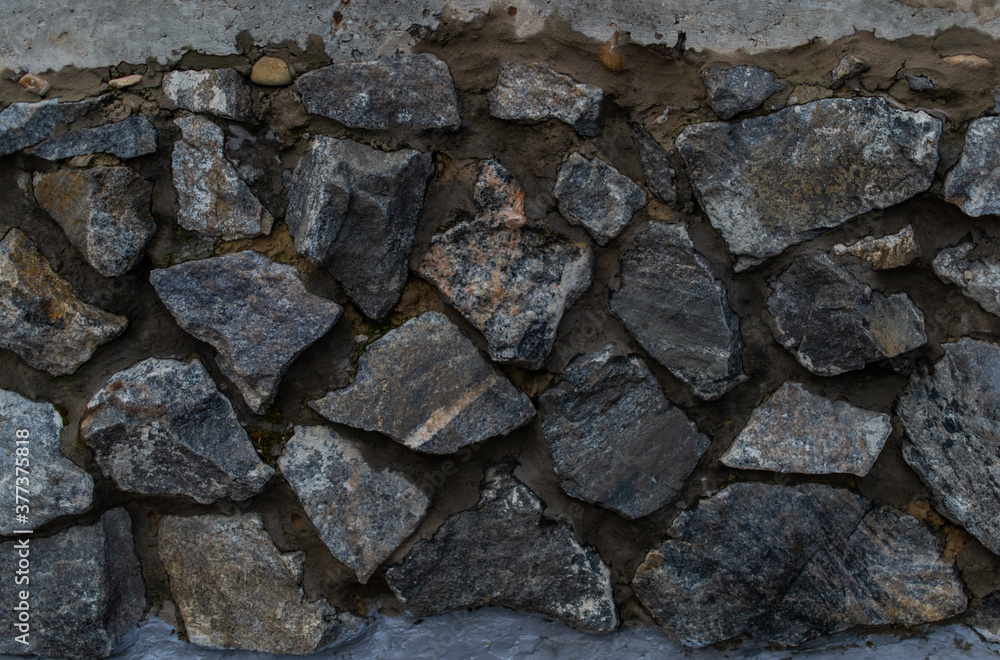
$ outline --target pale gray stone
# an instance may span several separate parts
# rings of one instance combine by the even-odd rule
[[[910,91],[915,92],[923,92],[935,90],[935,85],[932,80],[924,76],[907,74],[904,77],[908,84]]]
[[[747,112],[758,107],[768,98],[777,92],[781,86],[770,72],[755,66],[737,66],[728,69],[714,68],[703,71],[701,75],[707,89],[710,104],[717,115],[725,121],[742,112]]]
[[[646,196],[640,187],[609,164],[599,158],[587,159],[575,151],[560,168],[553,193],[557,199],[559,212],[573,225],[583,225],[599,245],[604,246],[618,235],[636,212],[645,205]]]
[[[965,136],[965,142],[959,161],[947,174],[944,187],[944,196],[946,200],[959,206],[966,215],[977,216],[1000,214],[1000,152],[996,149],[1000,141],[1000,117],[989,116],[973,120],[968,126]]]
[[[87,154],[108,153],[123,159],[129,159],[153,153],[157,150],[158,132],[148,118],[143,115],[134,115],[124,120],[94,128],[77,130],[58,137],[47,140],[32,150],[33,155],[53,161]]]
[[[38,143],[50,136],[59,125],[70,122],[80,117],[92,108],[94,102],[86,101],[71,103],[59,103],[57,99],[50,99],[34,103],[12,103],[0,113],[0,156],[6,155]]]
[[[603,94],[602,89],[575,82],[571,77],[558,73],[548,64],[543,62],[527,63],[508,61],[500,67],[497,84],[487,95],[491,115],[501,119],[531,124],[550,119],[557,119],[572,126],[580,135],[593,136],[600,132],[600,119]]]
[[[162,89],[167,98],[180,108],[194,112],[207,113],[226,118],[246,122],[255,120],[251,100],[251,86],[244,76],[233,68],[216,69],[171,71],[163,74]]]
[[[871,66],[862,60],[850,54],[845,54],[838,63],[831,73],[831,89],[838,89],[844,85],[846,81],[859,75],[869,70]]]
[[[974,239],[968,237],[958,244],[941,250],[936,254],[932,264],[935,273],[943,280],[959,287],[963,294],[975,301],[987,312],[1000,317],[1000,249],[1000,242],[988,238]]]

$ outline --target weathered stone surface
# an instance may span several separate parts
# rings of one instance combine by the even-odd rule
[[[573,225],[583,225],[599,245],[604,246],[618,235],[636,212],[645,205],[646,195],[640,187],[609,164],[597,157],[589,160],[575,151],[559,169],[554,191],[560,213]]]
[[[34,103],[12,103],[0,113],[0,156],[6,155],[38,143],[50,136],[57,126],[73,121],[87,112],[92,106],[92,102],[86,101],[71,103],[59,103],[57,98]]]
[[[737,483],[676,517],[668,532],[670,539],[648,554],[632,582],[637,595],[672,638],[687,646],[700,647],[745,634],[786,645],[797,644],[815,636],[842,631],[856,625],[914,624],[941,620],[965,610],[965,592],[952,561],[943,559],[934,536],[913,517],[877,506],[849,491],[813,483],[790,487],[755,483]]]
[[[187,363],[175,360],[150,358],[112,376],[88,404],[80,424],[80,439],[95,450],[95,458],[103,473],[112,479],[121,490],[149,495],[186,495],[203,504],[212,503],[224,498],[244,500],[260,492],[275,471],[261,462],[229,401],[219,392],[204,366],[197,360]]]
[[[923,112],[909,112],[893,109],[881,98],[835,99],[817,101],[734,123],[711,122],[687,126],[676,141],[695,192],[712,225],[720,231],[734,255],[760,259],[777,254],[791,245],[805,241],[864,212],[897,204],[929,188],[938,162],[937,146],[942,122]]]
[[[94,485],[92,476],[60,454],[60,443],[63,421],[53,404],[33,402],[12,391],[0,390],[0,437],[7,439],[0,446],[0,461],[6,467],[0,474],[0,494],[9,505],[0,512],[0,535],[11,535],[14,530],[33,530],[60,516],[81,513],[91,506]],[[27,521],[18,521],[15,517],[15,485],[25,486],[25,482],[16,483],[17,477],[28,477],[26,490],[30,509]],[[16,444],[17,431],[28,432],[23,445]],[[28,456],[16,456],[16,448],[22,446],[28,449]],[[24,472],[15,469],[23,466]]]
[[[349,387],[328,393],[325,397],[309,404],[330,421],[382,433],[414,450],[438,454],[453,453],[462,447],[499,435],[505,435],[528,422],[536,412],[527,396],[513,385],[500,370],[490,363],[447,317],[437,312],[427,312],[395,329],[371,344],[359,359],[356,380]]]
[[[924,76],[916,75],[905,75],[904,77],[908,84],[910,91],[919,92],[931,91],[935,89],[935,86],[932,80]]]
[[[987,642],[1000,643],[1000,592],[996,592],[986,597],[978,608],[966,617],[965,623],[975,629]]]
[[[418,131],[431,129],[456,130],[461,126],[455,87],[447,64],[433,55],[425,54],[398,54],[371,62],[338,63],[309,72],[299,77],[295,83],[307,112],[331,118],[349,127],[382,130],[398,126]]]
[[[177,222],[184,228],[210,236],[217,236],[227,240],[250,238],[270,233],[273,221],[271,214],[263,207],[224,155],[224,140],[222,131],[217,125],[201,117],[193,116],[176,119],[174,123],[182,130],[182,138],[174,144],[172,155],[173,182],[178,198]]]
[[[870,66],[862,60],[850,54],[845,54],[838,63],[831,73],[831,89],[837,89],[844,85],[846,81],[859,75],[869,70]]]
[[[487,338],[491,359],[538,369],[551,351],[562,315],[589,287],[592,275],[593,255],[586,245],[571,242],[550,232],[524,226],[524,192],[502,165],[492,159],[482,164],[476,187],[476,202],[479,212],[475,219],[462,221],[434,237],[419,268],[419,274],[434,284],[457,310]]]
[[[252,67],[250,78],[252,82],[259,85],[272,86],[286,86],[292,83],[292,76],[287,63],[280,58],[268,56],[264,56],[257,60]]]
[[[130,75],[114,78],[108,81],[108,85],[113,89],[124,89],[135,85],[142,81],[143,77],[142,74],[132,74]]]
[[[407,279],[409,257],[427,186],[434,172],[433,155],[412,150],[384,152],[353,141],[317,136],[299,162],[291,181],[286,222],[294,239],[296,250],[318,265],[326,266],[343,285],[348,294],[369,318],[383,319],[396,304]]]
[[[0,347],[17,353],[32,367],[58,376],[70,374],[91,358],[96,349],[122,333],[127,326],[127,319],[104,311],[77,298],[68,282],[57,275],[27,236],[17,228],[11,228],[0,243]]]
[[[603,93],[601,89],[578,83],[570,77],[554,71],[549,64],[543,62],[527,63],[509,61],[500,66],[497,84],[487,95],[491,115],[501,119],[526,123],[536,123],[549,119],[557,119],[571,125],[580,135],[593,136],[600,132],[600,118]]]
[[[1000,260],[997,255],[1000,248],[1000,242],[986,238],[975,240],[970,237],[954,246],[939,250],[932,263],[935,273],[943,280],[959,287],[965,295],[974,300],[985,310],[1000,317]]]
[[[36,200],[63,229],[70,241],[96,270],[107,277],[118,276],[133,268],[142,257],[144,248],[156,232],[156,224],[150,213],[152,185],[131,168],[98,166],[86,169],[64,169],[48,174],[35,173],[34,192]]]
[[[737,66],[728,69],[714,68],[703,71],[701,75],[707,89],[709,102],[716,114],[723,120],[729,119],[742,112],[746,112],[757,108],[768,98],[782,88],[770,72],[755,66]]]
[[[32,150],[33,155],[53,161],[92,153],[109,153],[123,159],[128,159],[156,152],[157,146],[158,132],[151,122],[143,115],[134,115],[122,121],[94,128],[77,130],[46,141]]]
[[[181,327],[197,338],[210,344],[216,349],[219,369],[235,383],[249,407],[261,414],[274,398],[280,380],[295,357],[329,330],[341,315],[342,307],[308,292],[294,267],[273,262],[264,255],[249,250],[190,262],[150,272],[150,280],[159,296]]]
[[[450,516],[430,540],[419,540],[401,564],[389,568],[386,575],[390,587],[407,610],[420,617],[459,609],[498,605],[521,611],[541,613],[574,627],[593,632],[609,632],[618,627],[619,621],[613,598],[609,570],[595,551],[578,544],[570,525],[544,518],[542,503],[534,493],[504,470],[495,467],[488,470],[479,503],[473,508]]]
[[[641,125],[635,122],[631,122],[640,161],[645,179],[645,184],[653,194],[661,201],[668,204],[676,203],[678,194],[676,180],[677,176],[664,149]]]
[[[787,382],[754,411],[746,425],[721,460],[725,465],[741,469],[814,474],[847,473],[865,476],[879,455],[892,429],[889,415],[871,412],[846,403],[833,401],[811,393],[797,383]]]
[[[901,267],[911,264],[920,256],[920,249],[915,238],[915,233],[911,224],[896,233],[877,238],[870,236],[850,245],[838,244],[833,247],[833,254],[840,255],[848,254],[869,262],[874,270],[887,270]]]
[[[254,120],[251,98],[251,87],[243,75],[234,69],[224,68],[195,71],[171,71],[164,74],[162,82],[162,89],[167,98],[180,108],[194,112],[207,113],[222,117],[239,121],[249,122]]]
[[[899,355],[927,343],[923,315],[906,294],[898,293],[887,297],[860,282],[845,269],[835,264],[823,252],[801,256],[779,276],[769,283],[772,291],[768,299],[768,309],[775,322],[775,335],[780,344],[795,355],[799,362],[813,373],[828,376],[863,368],[867,363]]]
[[[710,263],[694,249],[685,224],[650,223],[649,229],[636,238],[634,245],[622,253],[619,269],[620,285],[611,292],[609,306],[613,314],[620,319],[650,355],[691,387],[700,398],[716,399],[737,385],[742,373],[742,344],[738,319],[731,309],[723,283],[715,277]]]
[[[187,517],[165,516],[160,521],[158,539],[159,556],[169,577],[171,591],[183,618],[188,637],[192,643],[215,648],[232,648],[271,653],[309,654],[348,636],[360,625],[360,619],[346,612],[339,612],[325,600],[308,601],[302,587],[305,552],[281,553],[270,538],[258,514],[247,513],[229,516],[215,514]]]
[[[540,401],[542,427],[561,485],[571,496],[601,505],[629,518],[639,518],[659,509],[674,499],[710,443],[684,413],[665,398],[656,379],[637,355],[613,355],[613,344],[600,351],[575,357],[566,367],[560,380],[542,394]]]
[[[1000,213],[1000,154],[995,146],[1000,142],[1000,117],[991,116],[974,120],[969,125],[965,135],[965,142],[959,162],[948,173],[945,180],[944,193],[946,200],[959,206],[966,215],[975,216],[991,215]]]
[[[134,550],[131,520],[124,507],[106,511],[94,525],[71,527],[48,537],[29,539],[30,585],[14,588],[13,581],[19,556],[18,542],[0,543],[0,562],[3,574],[10,577],[11,587],[0,592],[0,623],[7,632],[0,640],[0,653],[65,658],[69,660],[92,660],[110,657],[137,624],[145,609],[145,588],[138,559]],[[18,642],[13,608],[19,603],[19,589],[28,589],[30,614],[28,646]]]
[[[389,469],[375,469],[364,459],[359,442],[331,428],[297,426],[279,461],[280,470],[297,494],[307,514],[333,555],[353,570],[361,583],[366,583],[372,574],[406,538],[414,532],[426,513],[430,500],[405,474]]]
[[[938,506],[951,519],[961,525],[994,553],[1000,554],[1000,518],[997,514],[997,503],[1000,499],[1000,478],[997,474],[997,456],[1000,451],[1000,347],[988,342],[965,338],[945,345],[945,356],[935,363],[932,375],[914,373],[897,404],[896,411],[905,428],[903,457],[930,489]]]

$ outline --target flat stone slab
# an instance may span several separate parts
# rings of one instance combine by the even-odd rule
[[[12,103],[0,113],[0,156],[11,154],[21,149],[37,144],[51,135],[58,126],[72,121],[82,116],[93,107],[93,101],[84,101],[72,103],[59,103],[57,99],[49,99],[35,103]]]
[[[887,270],[907,266],[920,257],[920,249],[915,237],[915,233],[911,224],[898,232],[878,238],[870,236],[850,245],[838,244],[833,247],[833,253],[839,256],[847,254],[869,262],[874,270]]]
[[[665,203],[670,204],[676,203],[678,195],[676,181],[677,175],[664,148],[639,124],[635,122],[630,122],[635,139],[640,162],[645,180],[645,184],[656,198]]]
[[[527,423],[536,414],[531,401],[506,378],[445,315],[436,312],[427,312],[374,341],[359,358],[356,379],[349,387],[328,393],[324,398],[310,402],[310,406],[330,421],[382,433],[413,450],[437,454],[450,454],[463,447],[500,435],[505,435]]]
[[[1000,213],[1000,156],[997,152],[996,146],[1000,140],[1000,117],[991,116],[977,119],[970,122],[965,135],[965,142],[959,161],[948,173],[945,180],[944,193],[946,200],[959,206],[966,215],[975,216],[991,215]]]
[[[743,112],[747,112],[757,108],[767,99],[782,88],[770,72],[755,66],[737,66],[730,68],[712,68],[703,71],[701,75],[707,89],[709,102],[714,112],[723,120],[727,120]]]
[[[81,155],[99,153],[108,153],[123,159],[129,159],[153,153],[158,149],[158,132],[148,118],[143,115],[134,115],[124,120],[98,127],[73,131],[61,136],[47,140],[32,150],[33,155],[52,161],[75,157]]]
[[[609,164],[599,158],[587,159],[575,151],[560,168],[554,190],[560,212],[572,225],[583,225],[599,245],[604,246],[618,235],[636,212],[646,204],[646,195],[640,187]]]
[[[180,108],[194,112],[207,113],[226,118],[244,122],[255,121],[251,99],[251,86],[245,77],[233,68],[171,71],[163,75],[162,88],[166,97]]]
[[[958,286],[962,293],[976,302],[987,312],[1000,317],[1000,251],[1000,242],[986,238],[973,239],[969,237],[958,244],[938,251],[932,263],[933,271],[944,281]]]
[[[531,124],[550,119],[557,119],[572,126],[581,136],[594,136],[600,132],[600,119],[603,94],[602,89],[575,82],[571,77],[558,73],[548,64],[543,62],[527,63],[509,61],[500,66],[497,84],[487,95],[490,114],[495,117],[515,122]]]

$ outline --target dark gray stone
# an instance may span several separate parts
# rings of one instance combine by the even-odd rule
[[[665,149],[637,122],[631,122],[640,161],[645,179],[645,184],[653,194],[661,201],[668,204],[676,204],[678,196],[676,180],[677,176]]]
[[[254,116],[251,99],[251,86],[244,76],[234,69],[225,68],[196,71],[171,71],[163,74],[162,87],[165,96],[179,108],[194,112],[207,113],[226,118],[247,122],[254,121]]]
[[[915,233],[912,225],[908,225],[904,229],[896,233],[878,238],[870,236],[850,245],[838,244],[833,247],[833,253],[839,256],[847,254],[869,262],[874,270],[887,270],[907,266],[920,257],[920,249],[915,237]]]
[[[963,294],[975,301],[987,312],[1000,317],[1000,242],[986,237],[975,240],[968,237],[958,244],[941,250],[936,254],[932,264],[934,271],[943,281],[951,283],[959,287]]]
[[[1000,644],[1000,592],[995,592],[985,598],[980,605],[965,618],[965,623],[976,630],[986,641],[996,644]]]
[[[597,157],[589,160],[574,152],[559,170],[554,191],[559,211],[571,224],[584,226],[599,245],[604,246],[618,235],[636,212],[645,205],[646,195],[640,187],[609,164]]]
[[[728,69],[714,68],[703,71],[701,75],[707,89],[709,101],[713,110],[722,120],[727,120],[740,113],[749,111],[758,107],[768,98],[780,90],[781,86],[770,72],[755,66],[737,66]]]
[[[977,216],[1000,214],[1000,154],[996,147],[1000,140],[1000,117],[991,116],[973,120],[969,125],[965,135],[965,142],[959,161],[947,174],[944,187],[944,196],[946,200],[959,206],[966,215]]]
[[[859,75],[869,70],[870,66],[862,60],[850,54],[845,54],[831,72],[831,89],[838,89],[844,85],[846,81]]]
[[[59,125],[73,121],[89,111],[93,105],[93,101],[84,101],[72,103],[59,103],[57,98],[33,103],[12,103],[0,113],[0,156],[6,155],[38,143],[50,136]]]
[[[157,148],[158,132],[148,118],[143,115],[134,115],[122,121],[94,128],[82,129],[45,141],[32,151],[33,155],[53,161],[87,154],[108,153],[123,159],[129,159],[155,152]]]
[[[526,63],[510,61],[500,67],[497,84],[487,95],[491,115],[501,119],[530,124],[550,119],[557,119],[572,126],[581,136],[594,136],[600,132],[600,118],[603,93],[601,89],[578,83],[568,76],[556,72],[545,62]]]
[[[935,86],[932,80],[924,76],[907,74],[905,78],[908,84],[910,91],[917,92],[923,92],[935,90]]]

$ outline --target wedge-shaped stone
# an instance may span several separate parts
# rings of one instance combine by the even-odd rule
[[[910,264],[920,256],[920,249],[915,238],[913,226],[909,225],[897,233],[877,238],[870,236],[850,245],[838,244],[833,247],[833,254],[840,255],[848,254],[869,262],[874,270],[887,270],[902,267]]]
[[[653,195],[663,202],[669,204],[676,203],[678,194],[676,181],[677,175],[664,148],[637,122],[629,122],[633,132],[641,165],[645,179],[645,184]]]
[[[737,66],[728,69],[714,68],[703,71],[701,75],[708,91],[709,102],[717,115],[723,120],[727,120],[742,112],[746,112],[757,108],[768,98],[777,92],[781,87],[770,72],[755,66]]]
[[[992,116],[976,119],[970,123],[966,132],[965,142],[959,162],[948,174],[945,180],[944,195],[948,201],[959,206],[965,214],[972,216],[992,215],[1000,213],[1000,156],[996,147],[1000,142],[1000,117]]]
[[[549,119],[557,119],[572,126],[580,135],[593,136],[600,132],[600,118],[603,93],[601,89],[578,83],[570,77],[556,72],[545,62],[527,63],[510,61],[503,64],[500,68],[497,84],[487,95],[491,115],[498,118],[523,123],[536,123]]]
[[[968,237],[958,244],[941,250],[936,254],[932,265],[935,272],[942,280],[958,286],[963,294],[975,301],[987,312],[1000,317],[1000,242],[989,238],[972,239]]]
[[[218,69],[172,71],[164,74],[162,84],[163,93],[180,108],[194,112],[208,113],[222,117],[246,122],[254,120],[251,98],[251,86],[244,76],[234,69],[224,68]]]
[[[12,103],[0,113],[0,156],[6,155],[38,143],[50,136],[59,125],[70,122],[82,116],[94,106],[92,100],[72,103],[59,103],[57,98],[33,103]]]
[[[158,132],[149,119],[142,115],[134,115],[125,120],[94,128],[77,130],[44,142],[32,150],[33,155],[50,160],[59,160],[87,154],[108,153],[123,159],[129,159],[156,152],[157,146]]]
[[[619,234],[632,217],[646,203],[646,196],[640,187],[609,164],[596,157],[590,160],[574,152],[559,170],[554,192],[560,213],[572,224],[584,226],[599,245],[604,246]]]

